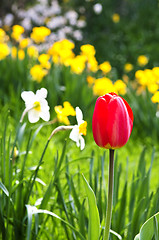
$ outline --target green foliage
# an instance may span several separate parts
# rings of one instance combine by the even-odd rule
[[[137,235],[136,236],[134,240],[139,240],[148,239],[153,240],[151,239],[157,240],[159,236],[158,223],[159,225],[159,213],[156,213],[156,214],[147,220],[142,226],[140,230],[140,233]]]

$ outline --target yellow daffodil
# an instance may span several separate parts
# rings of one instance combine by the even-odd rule
[[[50,56],[47,54],[41,54],[38,58],[39,61],[42,66],[43,67],[47,69],[50,69],[51,65],[50,61],[49,63]]]
[[[29,57],[34,58],[38,58],[39,52],[38,54],[38,50],[35,46],[31,46],[27,48],[27,55],[28,53]]]
[[[95,78],[91,76],[87,76],[87,81],[89,86],[92,86],[94,84],[95,80]]]
[[[63,40],[55,42],[48,50],[48,54],[52,56],[53,62],[57,64],[63,64],[67,66],[69,66],[71,62],[71,61],[74,57],[75,55],[72,50],[74,47],[74,43],[73,43],[70,41],[66,39],[63,39]]]
[[[14,45],[11,49],[11,55],[14,60],[17,56],[17,49]]]
[[[105,94],[110,92],[114,92],[115,90],[114,86],[112,82],[109,78],[104,77],[102,78],[96,79],[93,87],[93,94],[99,96],[105,95]]]
[[[84,70],[85,68],[86,58],[84,56],[80,55],[76,56],[71,62],[71,71],[77,74],[81,74]]]
[[[120,20],[120,15],[116,13],[115,12],[112,16],[112,19],[114,23],[118,23]]]
[[[126,94],[126,85],[123,81],[119,79],[120,80],[117,80],[114,84],[115,91],[117,94],[121,94],[122,95]]]
[[[151,99],[153,103],[159,103],[159,91],[155,92]]]
[[[81,54],[87,57],[88,58],[95,55],[96,52],[94,46],[89,44],[84,44],[86,45],[82,45],[80,48],[81,50]]]
[[[24,39],[20,40],[19,46],[20,48],[24,48],[28,47],[29,43],[30,45],[31,40],[28,38],[22,38]]]
[[[149,92],[153,93],[157,92],[158,88],[159,90],[159,85],[155,83],[150,83],[149,85],[148,83],[148,88]]]
[[[50,35],[51,34],[51,30],[46,27],[42,26],[40,27],[34,27],[32,30],[32,32],[30,36],[33,41],[38,44],[42,42],[45,42],[46,37]]]
[[[18,25],[14,25],[12,28],[12,32],[11,37],[17,41],[20,41],[21,40],[21,36],[24,32],[24,28],[22,26]]]
[[[87,63],[87,69],[92,72],[97,72],[98,68],[98,63],[95,57],[93,56],[92,56],[88,58]]]
[[[105,74],[109,73],[111,70],[111,66],[109,62],[107,61],[103,62],[103,63],[99,65],[99,69]]]
[[[133,65],[130,63],[126,63],[124,66],[124,68],[125,72],[129,72],[133,70]]]
[[[41,82],[44,77],[48,73],[47,70],[43,69],[43,67],[42,66],[37,64],[38,65],[34,65],[30,70],[30,73],[33,79],[34,80],[38,82]]]
[[[6,43],[0,43],[0,60],[2,60],[7,57],[10,53],[10,49]]]
[[[3,43],[9,40],[9,37],[7,36],[5,31],[1,28],[0,29],[0,43]]]
[[[23,49],[19,49],[18,52],[18,59],[23,60],[25,57],[25,53]]]
[[[140,55],[137,59],[137,61],[140,67],[141,66],[145,66],[148,62],[148,58],[144,55]]]
[[[63,104],[64,107],[60,106],[62,105],[56,106],[54,107],[55,111],[56,112],[58,121],[67,125],[71,124],[70,123],[69,118],[68,120],[68,116],[75,116],[76,114],[75,110],[74,109],[69,102],[65,101]]]

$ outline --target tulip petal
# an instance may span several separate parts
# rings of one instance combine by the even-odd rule
[[[126,101],[115,93],[110,93],[100,97],[97,99],[93,115],[92,124],[93,136],[95,141],[98,146],[105,148],[112,149],[119,148],[126,144],[130,136],[132,130],[133,124],[133,113],[130,107]]]

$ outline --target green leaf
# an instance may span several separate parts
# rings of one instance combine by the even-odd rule
[[[74,231],[77,233],[81,240],[86,240],[78,230],[69,223],[54,213],[50,211],[41,209],[37,209],[35,206],[27,205],[26,204],[27,212],[28,221],[27,230],[27,238],[25,239],[29,240],[31,238],[29,238],[31,233],[32,217],[34,215],[42,213],[45,214],[49,215],[59,220],[69,227]]]
[[[82,175],[84,184],[86,192],[88,198],[89,208],[89,223],[88,236],[88,240],[97,240],[99,239],[100,225],[99,214],[97,206],[96,201],[95,195],[92,189],[83,175],[82,173]]]
[[[7,197],[9,197],[9,192],[5,186],[1,181],[0,183],[0,187],[3,192],[4,192]]]
[[[159,221],[159,212],[157,213],[146,221],[142,226],[138,235],[136,236],[134,240],[146,240],[144,239],[152,240],[153,236],[154,238],[155,232],[157,236],[156,228],[156,224],[158,227]],[[155,221],[155,225],[154,223]]]

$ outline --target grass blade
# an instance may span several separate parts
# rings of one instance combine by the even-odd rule
[[[99,214],[98,209],[96,203],[96,199],[94,193],[92,189],[83,175],[82,175],[85,188],[88,199],[89,207],[89,219],[88,236],[88,240],[97,240],[99,239],[100,225]]]

